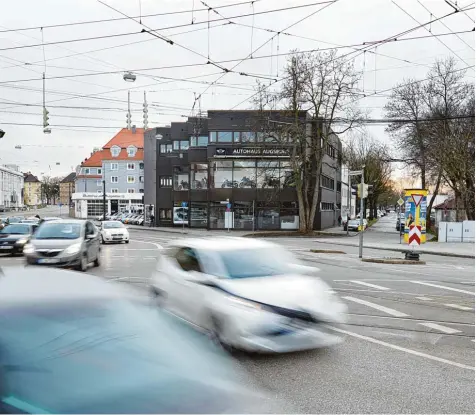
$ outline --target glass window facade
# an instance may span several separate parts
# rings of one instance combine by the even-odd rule
[[[208,202],[190,202],[190,227],[207,228],[208,224]]]
[[[256,174],[255,161],[235,161],[233,170],[234,180],[237,184],[239,188],[256,188]]]
[[[217,136],[218,140],[216,140],[220,143],[231,143],[232,141],[233,136],[233,132],[218,132]]]
[[[198,190],[206,190],[208,187],[208,164],[200,164],[191,164],[190,171],[191,189]]]
[[[187,170],[183,167],[174,167],[174,173],[173,177],[174,185],[174,190],[189,190],[189,174]]]
[[[173,151],[173,147],[172,144],[161,144],[160,147],[160,153],[163,154],[171,153]]]
[[[238,187],[238,185],[233,182],[233,161],[214,161],[210,170],[210,188],[229,188]]]
[[[206,147],[208,144],[208,136],[196,136],[190,138],[190,146],[193,147]]]

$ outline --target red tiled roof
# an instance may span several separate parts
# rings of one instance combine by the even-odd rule
[[[130,130],[123,128],[107,143],[103,147],[103,149],[107,149],[112,147],[114,145],[118,146],[122,148],[126,148],[131,145],[133,145],[139,148],[144,148],[144,128],[136,128],[136,132],[134,133]]]
[[[110,150],[100,150],[102,151],[97,151],[94,153],[87,159],[81,163],[81,166],[88,167],[101,167],[102,165],[102,161],[107,151],[110,155]]]

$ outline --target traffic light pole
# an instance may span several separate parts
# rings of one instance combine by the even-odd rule
[[[365,182],[364,181],[364,169],[362,170],[361,179],[361,189],[360,208],[360,224],[359,245],[359,258],[362,259],[363,255],[363,236],[364,230],[363,225],[363,221],[364,211],[363,213],[364,205],[364,199],[363,195]],[[364,165],[363,168],[365,167]]]

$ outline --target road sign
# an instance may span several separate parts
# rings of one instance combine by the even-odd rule
[[[231,203],[228,203],[226,207],[228,208],[226,209],[231,209],[232,206]]]
[[[423,197],[423,195],[419,194],[412,194],[411,196],[414,202],[415,206],[419,206],[421,201],[422,201]]]
[[[401,206],[404,204],[404,201],[401,197],[397,202],[398,205]]]
[[[183,207],[187,207],[187,202],[182,202],[181,205]]]
[[[362,170],[358,170],[356,171],[349,171],[349,176],[353,176],[360,175],[362,174]]]
[[[409,230],[409,245],[412,246],[420,246],[421,242],[421,226],[417,225],[410,225]]]

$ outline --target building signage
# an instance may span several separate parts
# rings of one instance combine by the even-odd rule
[[[141,199],[143,195],[142,193],[106,193],[106,199],[115,199],[132,200]],[[86,193],[80,192],[82,193],[73,193],[71,198],[75,200],[84,199],[90,199],[88,200],[97,199],[103,199],[103,193]]]
[[[217,148],[215,151],[215,157],[286,157],[286,158],[290,157],[290,149],[286,148],[279,148],[257,147],[242,147],[236,148],[226,147],[224,148]]]

